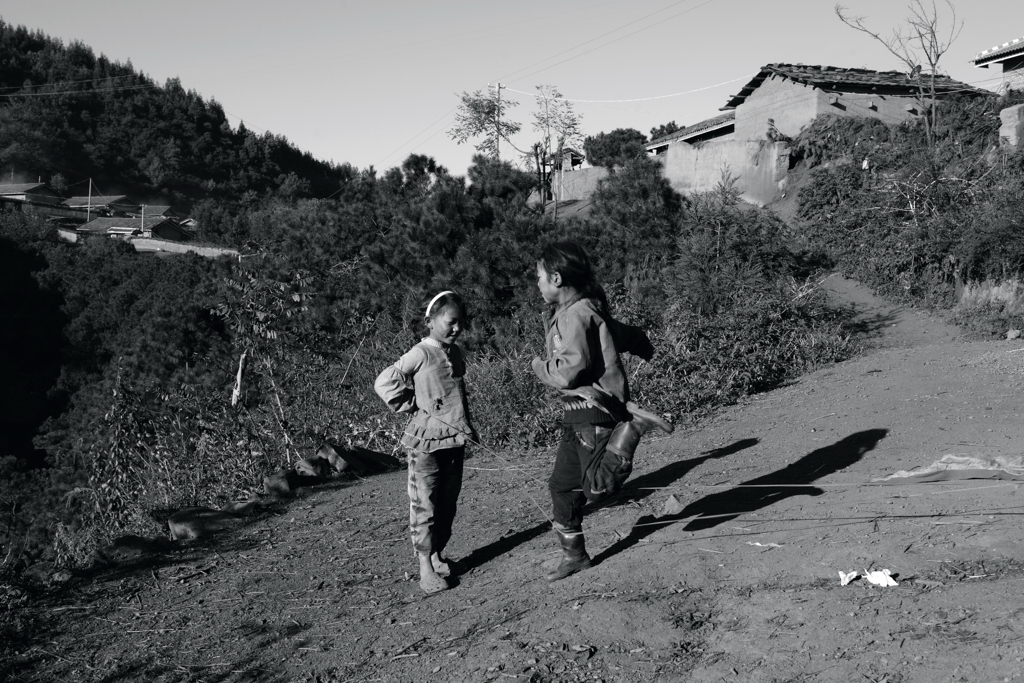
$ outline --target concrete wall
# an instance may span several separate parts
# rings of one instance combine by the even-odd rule
[[[889,125],[894,125],[916,117],[920,106],[916,98],[864,93],[844,93],[835,95],[818,90],[818,115],[829,114],[847,117],[876,118]],[[833,96],[838,98],[834,104],[829,100]]]
[[[1020,104],[1000,110],[1001,127],[999,132],[1000,140],[1014,150],[1019,149],[1024,139],[1024,104]]]
[[[739,140],[765,140],[768,129],[768,118],[773,119],[777,130],[788,136],[794,136],[815,118],[818,112],[819,104],[817,96],[821,91],[809,86],[803,86],[781,77],[773,76],[768,78],[736,109],[735,138]]]
[[[655,157],[663,166],[663,174],[677,191],[685,195],[713,190],[722,178],[727,169],[737,180],[737,185],[746,201],[761,205],[777,200],[784,189],[789,161],[789,147],[784,143],[770,143],[766,141],[743,141],[728,139],[716,139],[694,145],[673,142],[666,153]],[[609,175],[605,168],[586,168],[564,173],[561,183],[555,178],[559,201],[587,199],[592,195],[600,181]]]
[[[142,252],[192,253],[211,258],[222,256],[238,257],[239,253],[237,250],[223,247],[207,246],[151,238],[137,237],[129,240],[136,250]]]
[[[1022,55],[1003,62],[1002,87],[1004,89],[1024,90],[1024,55]]]
[[[752,140],[765,139],[768,129],[768,119],[773,119],[776,128],[785,135],[793,137],[820,115],[827,114],[850,117],[877,118],[888,124],[897,124],[915,116],[917,105],[915,98],[871,93],[849,93],[833,94],[811,86],[805,86],[780,77],[769,77],[736,109],[735,137],[739,140]],[[834,96],[838,99],[834,103],[830,101]]]
[[[713,190],[723,177],[723,172],[728,171],[737,179],[737,185],[746,201],[761,205],[777,200],[783,190],[789,164],[789,146],[784,143],[770,143],[764,140],[712,140],[693,146],[683,143],[672,144],[666,154],[659,157],[664,159],[664,175],[676,190],[683,194],[688,194]]]
[[[588,167],[554,174],[552,180],[554,193],[559,201],[576,200],[589,198],[596,189],[600,180],[608,176],[608,170],[602,167]]]

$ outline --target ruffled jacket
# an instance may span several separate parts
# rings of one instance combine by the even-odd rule
[[[428,452],[465,445],[468,440],[476,440],[475,431],[471,425],[464,381],[465,361],[462,350],[456,345],[446,345],[427,337],[378,375],[374,387],[375,391],[393,411],[413,414],[401,440],[402,446],[423,452]]]

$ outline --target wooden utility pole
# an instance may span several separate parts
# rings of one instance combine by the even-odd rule
[[[500,160],[500,137],[501,95],[501,90],[506,87],[506,86],[498,82],[494,85],[497,95],[497,101],[495,113],[495,131],[496,135],[495,148],[496,158]]]

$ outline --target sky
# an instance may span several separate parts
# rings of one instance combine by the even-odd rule
[[[644,133],[671,120],[685,126],[719,114],[719,108],[766,63],[780,62],[905,71],[902,64],[871,38],[840,23],[831,0],[503,0],[295,0],[273,3],[244,0],[105,0],[99,4],[68,0],[3,0],[0,16],[8,24],[23,25],[68,43],[77,39],[114,61],[127,62],[160,83],[176,76],[184,87],[221,103],[232,124],[281,135],[319,159],[381,170],[399,165],[410,153],[430,155],[455,174],[464,174],[475,151],[472,143],[457,145],[449,136],[461,93],[487,89],[489,84],[503,83],[502,96],[519,102],[508,114],[524,125],[515,145],[525,150],[539,137],[530,129],[537,85],[552,85],[573,102],[585,135],[632,127]],[[955,1],[961,32],[940,63],[943,71],[955,79],[993,89],[998,86],[999,69],[978,69],[969,62],[979,51],[1024,36],[1024,3],[1001,0]],[[867,25],[885,36],[908,15],[907,5],[889,0],[843,0],[850,14],[864,17]],[[950,25],[948,5],[936,0],[945,27]],[[517,163],[517,153],[504,147],[502,157]]]

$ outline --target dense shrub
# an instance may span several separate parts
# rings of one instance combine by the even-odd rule
[[[953,306],[963,283],[1013,278],[1021,272],[1024,244],[1019,237],[1023,218],[1021,154],[1009,155],[998,149],[999,109],[1022,100],[1019,94],[1011,93],[1005,97],[945,101],[940,105],[934,145],[928,146],[922,127],[911,123],[888,127],[877,121],[825,117],[815,122],[794,141],[795,156],[816,167],[808,184],[801,190],[799,216],[808,247],[824,252],[841,268],[890,298],[942,308]]]
[[[637,158],[617,169],[597,190],[592,217],[557,223],[525,205],[529,183],[508,165],[478,158],[467,181],[420,157],[382,175],[363,173],[350,178],[351,194],[335,200],[270,199],[209,208],[207,229],[251,246],[240,260],[162,259],[136,254],[123,244],[104,240],[72,246],[58,241],[45,226],[16,216],[0,221],[0,234],[23,259],[22,274],[51,299],[63,345],[47,421],[34,426],[48,466],[32,468],[22,452],[0,461],[0,517],[7,563],[25,563],[45,553],[60,563],[84,564],[96,545],[122,533],[160,534],[168,513],[189,505],[215,505],[249,496],[267,472],[309,455],[325,440],[390,452],[396,448],[406,417],[390,414],[371,389],[375,376],[423,336],[422,307],[434,292],[448,287],[464,293],[470,307],[468,382],[474,419],[487,448],[530,448],[552,443],[559,431],[555,394],[535,381],[529,359],[543,353],[543,304],[536,290],[534,266],[538,248],[546,240],[569,237],[581,240],[594,254],[615,316],[648,329],[658,351],[654,363],[628,359],[635,395],[649,406],[684,419],[771,387],[810,367],[844,357],[852,351],[835,318],[798,279],[785,226],[768,211],[743,206],[728,181],[715,193],[685,201],[670,188],[656,164]],[[244,353],[245,364],[238,404],[232,405],[233,381]]]

